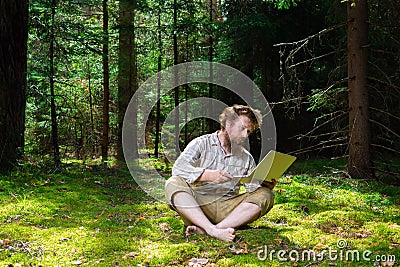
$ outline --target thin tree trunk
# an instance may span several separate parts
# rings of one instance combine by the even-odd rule
[[[58,130],[57,117],[55,100],[54,79],[55,74],[54,61],[54,53],[55,31],[55,20],[56,4],[56,0],[52,0],[51,12],[50,45],[49,51],[50,63],[50,80],[51,114],[52,138],[54,162],[56,167],[59,167],[61,163],[60,156],[58,138]]]
[[[177,108],[179,104],[179,86],[177,86],[178,82],[178,75],[177,70],[175,70],[174,75],[175,84],[174,93],[174,101],[175,105],[174,120],[175,129],[174,127],[175,143],[175,150],[178,155],[180,151],[179,144],[179,136],[180,132],[179,125],[179,109]],[[177,65],[179,60],[178,61],[178,56],[177,31],[177,0],[174,0],[173,5],[174,5],[173,16],[173,23],[174,27],[173,40],[174,62],[174,65]]]
[[[0,1],[0,104],[0,170],[8,170],[14,167],[23,152],[24,141],[26,94],[27,47],[28,29],[28,0],[11,0],[9,1]]]
[[[119,21],[119,52],[118,67],[119,71],[118,84],[118,127],[117,150],[117,160],[124,160],[122,145],[122,129],[124,117],[129,102],[135,91],[136,86],[134,82],[136,74],[135,73],[136,66],[135,65],[134,25],[135,9],[135,1],[127,0],[121,0],[119,3],[120,14]],[[137,143],[132,144],[132,150],[128,153],[134,158],[138,158],[138,152]],[[137,125],[137,110],[132,118],[133,118],[132,125],[134,127]],[[132,129],[133,140],[137,140],[137,128],[133,128]],[[134,108],[137,108],[137,104],[134,103]],[[124,159],[128,161],[132,159]]]
[[[92,148],[92,152],[94,155],[95,151],[95,145],[93,141],[94,133],[94,122],[93,105],[93,101],[91,83],[91,73],[90,64],[88,61],[88,82],[89,100],[90,117],[90,121],[91,125],[90,124],[91,131],[90,136],[91,136]]]
[[[368,38],[368,6],[366,0],[356,0],[354,6],[350,0],[347,7],[348,16],[348,78],[349,100],[349,149],[348,172],[351,177],[356,178],[370,178],[374,177],[370,156],[370,135],[369,114],[368,110],[369,106],[368,87],[367,83],[368,49],[369,45]]]
[[[188,143],[188,100],[188,96],[189,86],[188,82],[189,76],[188,66],[186,64],[186,69],[185,74],[186,72],[185,79],[184,91],[185,97],[185,116],[184,135],[184,146],[186,147]],[[189,58],[189,34],[187,34],[186,37],[186,60],[190,59]]]
[[[214,88],[213,81],[213,64],[212,66],[213,58],[213,41],[214,43],[213,36],[213,30],[212,24],[214,20],[215,14],[215,5],[214,0],[210,0],[209,3],[209,14],[210,26],[209,31],[210,29],[209,38],[209,55],[210,68],[209,73],[210,77],[209,88],[209,92],[208,97],[210,98],[209,107],[209,117],[212,117],[213,113],[213,105],[211,100],[213,97],[213,86]],[[212,132],[214,129],[214,121],[212,120],[208,120],[209,122],[209,132]]]
[[[103,49],[102,53],[103,57],[103,83],[104,81],[103,90],[103,118],[102,141],[102,158],[103,164],[107,164],[108,157],[109,135],[109,75],[109,48],[108,41],[109,43],[108,30],[108,5],[107,0],[103,0]]]
[[[158,17],[158,48],[159,52],[158,59],[158,67],[157,88],[157,99],[158,99],[156,107],[156,121],[155,142],[155,149],[154,153],[155,157],[158,157],[159,155],[160,132],[160,119],[161,115],[160,98],[161,76],[160,74],[162,67],[162,46],[161,25],[161,10],[159,10]]]

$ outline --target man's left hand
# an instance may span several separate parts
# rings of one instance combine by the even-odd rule
[[[266,187],[272,190],[273,190],[277,183],[278,182],[274,179],[273,178],[271,182],[267,181],[263,181],[261,184],[261,185]]]

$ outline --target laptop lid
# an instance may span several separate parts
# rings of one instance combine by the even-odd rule
[[[253,179],[261,181],[266,180],[271,182],[273,178],[277,181],[296,159],[296,157],[286,154],[271,150],[259,163],[256,167],[248,177],[244,177],[239,181],[246,183],[250,182]]]

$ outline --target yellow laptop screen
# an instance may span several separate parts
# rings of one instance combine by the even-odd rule
[[[275,151],[271,150],[259,163],[249,176],[241,177],[240,182],[244,183],[248,183],[253,180],[264,181],[264,180],[268,181],[272,181],[273,178],[277,181],[296,159],[296,157]],[[252,181],[255,182],[257,181]]]

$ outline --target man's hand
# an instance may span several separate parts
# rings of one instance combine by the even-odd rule
[[[272,190],[273,190],[277,183],[278,182],[274,179],[272,179],[272,182],[267,181],[263,181],[261,185],[266,187]]]
[[[227,182],[234,178],[231,174],[223,170],[211,170],[205,169],[203,173],[198,180],[199,181],[208,181],[216,183],[222,183]]]

